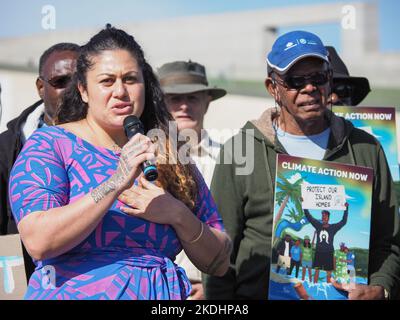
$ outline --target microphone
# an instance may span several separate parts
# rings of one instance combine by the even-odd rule
[[[143,125],[139,119],[135,116],[134,115],[130,115],[125,118],[123,122],[125,133],[129,140],[136,134],[139,133],[144,134],[144,129]],[[158,175],[157,169],[155,165],[152,161],[146,160],[140,166],[145,176],[148,181],[153,181],[157,179]]]

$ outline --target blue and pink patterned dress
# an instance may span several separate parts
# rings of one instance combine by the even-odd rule
[[[190,292],[191,287],[184,270],[173,263],[174,258],[182,249],[179,239],[171,226],[158,224],[127,215],[119,209],[123,204],[116,201],[93,232],[80,244],[68,252],[54,258],[35,262],[37,266],[29,281],[25,299],[186,299]],[[11,172],[9,191],[13,214],[17,223],[25,216],[33,212],[46,210],[75,202],[109,178],[116,170],[120,154],[104,148],[94,146],[61,127],[44,127],[36,131],[26,142]],[[209,226],[223,230],[222,222],[210,193],[202,177],[198,174],[199,189],[194,214]]]

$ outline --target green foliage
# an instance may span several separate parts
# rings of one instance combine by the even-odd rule
[[[280,207],[281,204],[282,205],[283,202],[286,196],[286,193],[282,191],[278,192],[276,194],[276,201]]]
[[[261,97],[271,98],[265,88],[263,79],[259,81],[255,80],[235,80],[220,78],[213,79],[209,81],[211,85],[220,87],[225,89],[228,93],[232,94]]]
[[[369,252],[367,249],[357,248],[349,248],[350,252],[353,252],[355,256],[355,262],[356,276],[365,277],[369,276],[368,275]]]
[[[302,213],[297,213],[300,211],[298,211],[293,208],[289,208],[288,210],[289,214],[284,215],[294,222],[299,222],[302,218],[305,215],[301,212]]]
[[[368,106],[383,106],[400,107],[400,92],[399,88],[382,88],[372,87],[370,92],[367,96],[361,103],[361,105]]]
[[[276,200],[278,205],[282,205],[286,197],[289,197],[289,201],[294,205],[295,210],[292,208],[289,209],[289,214],[288,216],[292,218],[295,222],[299,221],[304,215],[302,208],[300,198],[301,200],[301,185],[304,181],[304,178],[299,178],[296,182],[292,184],[282,173],[278,173],[277,187],[280,191],[276,192]]]

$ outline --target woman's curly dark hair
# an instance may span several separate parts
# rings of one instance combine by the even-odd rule
[[[135,58],[142,71],[145,85],[145,107],[140,119],[143,124],[146,133],[150,130],[155,128],[160,129],[164,132],[167,138],[167,142],[169,145],[168,125],[173,119],[168,111],[164,101],[164,97],[157,78],[154,73],[152,68],[147,62],[144,56],[143,50],[133,37],[124,31],[107,24],[105,28],[91,38],[88,43],[81,47],[79,56],[77,60],[77,70],[71,83],[64,93],[62,101],[58,110],[56,123],[61,124],[80,120],[87,117],[88,104],[83,101],[77,85],[82,85],[86,90],[87,86],[87,72],[94,66],[93,58],[108,50],[126,50]],[[197,193],[197,185],[192,166],[179,164],[173,165],[165,164],[159,165],[159,184],[176,197],[185,203],[189,208],[193,209],[195,204],[195,196]]]

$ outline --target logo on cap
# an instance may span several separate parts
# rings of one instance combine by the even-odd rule
[[[324,60],[329,63],[328,54],[320,38],[316,35],[306,31],[297,30],[299,31],[295,31],[289,32],[280,36],[274,43],[267,57],[267,62],[269,67],[276,70],[277,72],[284,73],[296,62],[307,57],[316,57]]]
[[[292,42],[288,42],[286,45],[286,48],[283,50],[285,51],[294,47],[298,45]]]

